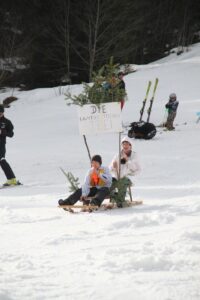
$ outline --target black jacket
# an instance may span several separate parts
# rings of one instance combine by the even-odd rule
[[[125,91],[125,82],[122,80],[120,80],[120,81],[117,85],[118,88],[120,89],[124,89]]]
[[[13,129],[14,129],[13,125],[10,120],[9,120],[3,116],[3,117],[0,118],[0,144],[6,143],[6,137],[13,137],[14,134]]]

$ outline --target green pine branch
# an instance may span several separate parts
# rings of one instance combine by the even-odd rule
[[[70,184],[69,189],[70,192],[74,192],[75,191],[79,188],[79,180],[78,176],[76,179],[74,176],[71,172],[67,172],[69,173],[66,173],[66,176]]]
[[[126,95],[125,91],[118,86],[119,80],[117,77],[117,74],[119,70],[119,64],[114,64],[113,57],[111,57],[109,63],[101,67],[97,73],[93,72],[93,84],[83,83],[83,92],[76,96],[69,93],[65,94],[66,96],[67,104],[70,105],[72,104],[82,106],[86,104],[95,104],[97,105],[102,103],[113,102],[120,102]]]
[[[69,191],[72,192],[76,191],[79,187],[80,183],[79,184],[79,180],[78,176],[76,179],[74,176],[71,172],[65,172],[65,170],[64,169],[60,167],[60,168],[62,172],[68,180],[69,184],[70,182]]]

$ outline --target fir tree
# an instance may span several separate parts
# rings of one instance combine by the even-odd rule
[[[102,103],[113,102],[120,102],[120,100],[124,99],[125,95],[126,95],[125,90],[121,89],[118,85],[120,81],[117,76],[119,69],[119,64],[113,64],[113,57],[111,57],[109,64],[104,65],[97,73],[93,73],[93,84],[83,83],[83,92],[77,96],[67,92],[66,97],[67,103],[68,105],[72,104],[82,106],[86,104],[95,104],[97,105]]]
[[[61,168],[60,168],[61,170],[68,180],[70,184],[69,189],[70,192],[75,192],[79,187],[79,178],[75,178],[73,174],[70,172],[66,172]]]
[[[111,189],[110,198],[112,203],[116,203],[118,207],[125,207],[126,205],[126,200],[125,200],[127,189],[132,184],[129,178],[125,177],[123,177],[113,182]]]

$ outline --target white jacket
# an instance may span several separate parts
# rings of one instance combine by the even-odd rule
[[[140,165],[138,160],[137,155],[133,150],[128,158],[127,162],[124,164],[120,164],[120,178],[125,177],[133,176],[138,174],[140,171],[141,170]],[[110,164],[109,168],[113,177],[117,179],[118,179],[119,169],[119,154],[116,154],[112,160],[111,164]],[[130,138],[126,137],[122,139],[121,143],[123,143],[125,141],[129,142],[132,146],[132,141]],[[116,162],[117,162],[118,168],[113,168],[113,163]],[[123,156],[123,151],[122,149],[120,157],[121,156]]]

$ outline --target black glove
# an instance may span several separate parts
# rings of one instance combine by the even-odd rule
[[[120,164],[125,164],[126,163],[126,159],[124,158],[122,158],[120,162],[122,163]]]

